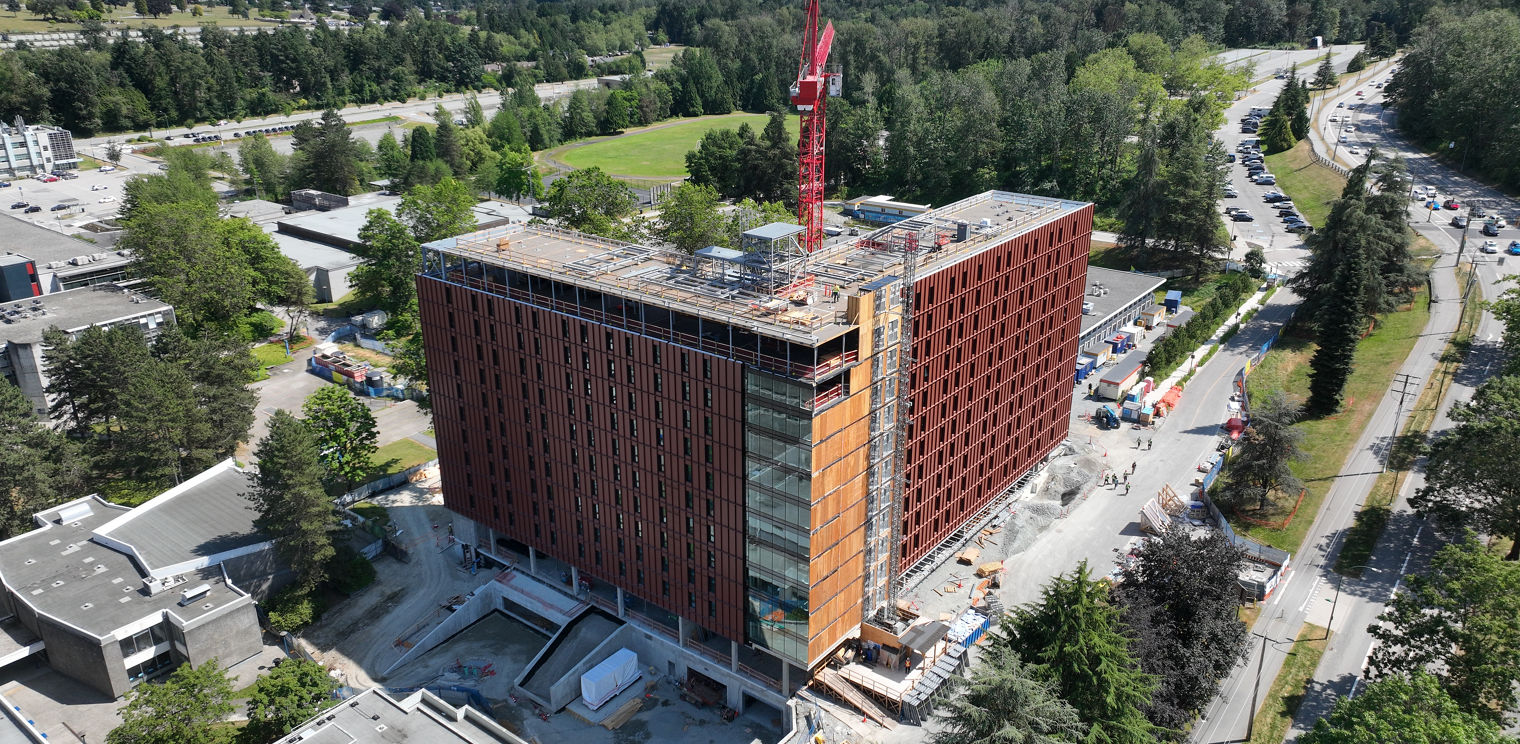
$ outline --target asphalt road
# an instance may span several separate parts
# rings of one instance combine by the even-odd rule
[[[1254,640],[1250,659],[1237,668],[1194,731],[1193,742],[1241,741],[1252,713],[1253,689],[1266,692],[1305,620],[1330,627],[1334,635],[1295,720],[1291,740],[1332,708],[1336,699],[1358,687],[1373,642],[1366,631],[1405,574],[1422,570],[1437,542],[1407,508],[1407,496],[1423,482],[1418,471],[1402,484],[1392,517],[1362,579],[1346,580],[1329,570],[1339,554],[1342,538],[1379,473],[1392,433],[1404,421],[1396,396],[1388,395],[1380,403],[1327,497],[1295,562],[1294,578],[1268,603],[1252,632],[1266,640],[1264,656]],[[1427,381],[1460,316],[1460,292],[1453,269],[1462,231],[1430,221],[1412,225],[1443,252],[1432,274],[1433,301],[1431,319],[1400,371]],[[1372,106],[1356,111],[1348,141],[1337,155],[1341,164],[1350,164],[1352,141],[1361,149],[1371,145],[1404,155],[1417,184],[1432,183],[1461,198],[1486,198],[1506,214],[1516,214],[1513,205],[1487,189],[1448,171],[1434,160],[1411,150],[1392,132],[1390,115]],[[1446,413],[1452,401],[1467,397],[1495,365],[1499,328],[1487,314],[1477,333],[1478,347],[1448,390],[1432,432],[1450,426]],[[1381,90],[1365,84],[1328,99],[1315,116],[1321,134],[1330,114],[1341,118],[1352,102],[1378,99]],[[1479,256],[1479,285],[1491,291],[1496,280],[1514,269],[1498,263],[1498,256]],[[1362,81],[1386,79],[1385,71],[1365,74]],[[1411,217],[1416,221],[1423,212],[1411,201]],[[1476,245],[1470,239],[1464,259],[1473,257]]]

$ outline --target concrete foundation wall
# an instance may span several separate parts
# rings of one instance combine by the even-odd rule
[[[188,660],[194,667],[213,659],[218,659],[221,666],[226,667],[258,654],[262,648],[262,635],[253,601],[244,597],[222,612],[183,628]]]
[[[384,675],[389,675],[394,671],[436,647],[446,640],[484,617],[490,613],[501,609],[500,595],[495,588],[496,584],[491,581],[475,591],[464,604],[446,618],[385,670]]]
[[[635,636],[641,632],[629,624],[621,626],[558,680],[550,684],[548,705],[550,710],[558,711],[581,696],[581,676],[595,666],[610,657],[618,650],[629,646]],[[640,660],[644,672],[648,675],[648,668],[641,655]]]
[[[106,641],[104,645],[97,639],[84,636],[78,631],[58,624],[45,617],[39,617],[37,631],[46,645],[49,663],[52,668],[96,690],[113,697],[120,697],[129,686],[119,646],[115,639]]]

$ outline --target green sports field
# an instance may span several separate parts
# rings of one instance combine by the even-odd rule
[[[596,138],[586,145],[562,147],[546,153],[549,158],[573,168],[599,167],[613,175],[654,179],[667,178],[675,179],[687,175],[684,160],[685,154],[696,147],[703,134],[710,130],[724,128],[737,128],[746,121],[759,134],[767,122],[765,114],[733,114],[695,118],[660,128],[652,128],[619,136]],[[787,128],[793,140],[798,135],[798,117],[794,115],[787,118]]]

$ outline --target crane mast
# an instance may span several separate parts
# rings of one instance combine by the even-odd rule
[[[828,96],[839,94],[840,74],[825,69],[835,30],[831,22],[819,29],[819,0],[808,0],[807,15],[797,80],[790,89],[790,101],[798,109],[800,116],[798,188],[798,221],[805,229],[801,242],[806,253],[812,253],[823,246],[823,209],[825,176],[826,104]]]

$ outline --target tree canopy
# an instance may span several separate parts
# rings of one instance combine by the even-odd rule
[[[1405,575],[1405,588],[1390,600],[1378,622],[1367,629],[1377,642],[1373,648],[1370,668],[1376,677],[1431,671],[1459,707],[1496,723],[1505,715],[1520,710],[1515,690],[1520,680],[1520,613],[1515,612],[1514,597],[1520,594],[1520,563],[1501,560],[1471,536],[1438,549],[1425,573]]]
[[[306,424],[316,437],[318,449],[318,458],[334,491],[341,493],[354,487],[372,471],[372,459],[377,449],[378,431],[374,417],[368,406],[342,385],[324,385],[306,399],[302,409]]]
[[[1499,725],[1465,709],[1442,689],[1437,679],[1426,672],[1416,670],[1407,675],[1396,674],[1371,682],[1358,696],[1339,698],[1329,715],[1315,722],[1313,729],[1297,739],[1300,744],[1495,744],[1513,744],[1514,740],[1503,735]]]
[[[951,694],[934,716],[945,724],[945,729],[934,733],[929,740],[935,744],[1055,744],[1080,740],[1086,729],[1076,710],[1058,696],[1051,681],[1042,678],[1005,645],[991,645],[969,678],[952,675],[949,681]]]
[[[122,722],[106,736],[107,744],[219,744],[222,738],[217,726],[222,718],[234,710],[232,682],[218,660],[213,659],[196,666],[182,664],[161,683],[151,682],[136,685],[128,691],[121,712]]]
[[[252,477],[253,497],[259,512],[256,522],[260,530],[271,538],[279,555],[295,574],[297,587],[304,591],[313,590],[327,578],[326,565],[335,553],[329,533],[336,525],[336,513],[322,485],[324,473],[317,436],[308,424],[278,409],[269,419],[267,435],[254,447],[259,469]]]
[[[1506,454],[1510,445],[1520,445],[1520,376],[1506,374],[1492,378],[1477,389],[1469,401],[1456,403],[1449,414],[1456,426],[1432,441],[1426,467],[1426,485],[1410,500],[1415,508],[1449,533],[1459,534],[1466,529],[1509,537],[1515,541],[1507,557],[1511,562],[1520,558],[1520,478]]]
[[[548,189],[545,204],[551,216],[570,228],[606,237],[621,238],[629,235],[629,228],[621,221],[633,215],[637,207],[637,200],[633,191],[623,183],[612,178],[596,166],[574,171],[554,181]]]
[[[274,741],[286,735],[333,703],[332,694],[339,686],[320,663],[295,656],[279,660],[268,672],[258,677],[249,691],[247,706],[249,740],[262,742]]]

